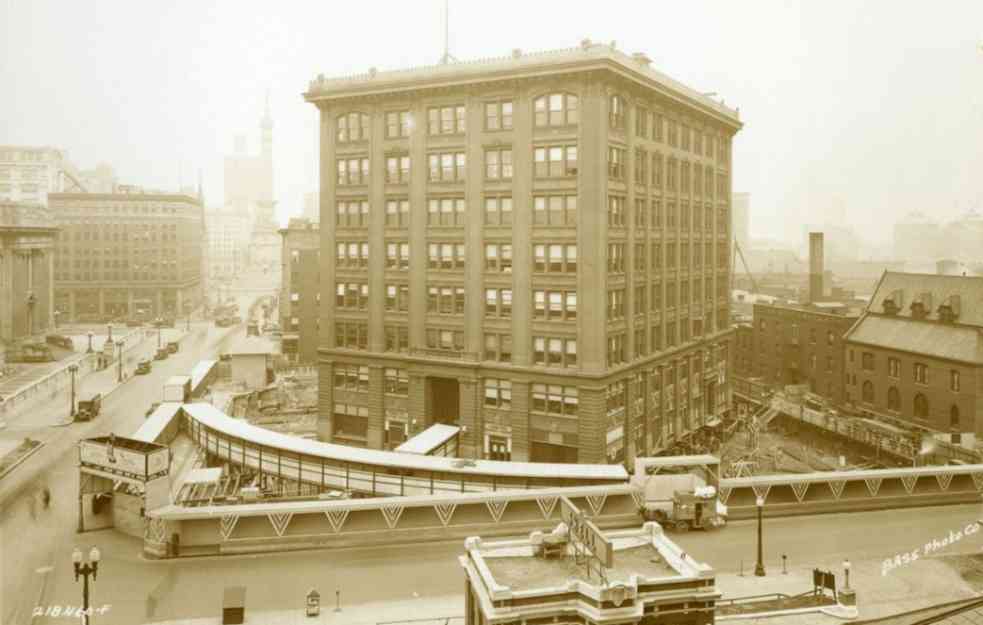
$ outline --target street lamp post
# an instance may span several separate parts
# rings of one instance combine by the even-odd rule
[[[118,353],[118,382],[123,382],[123,375],[122,371],[123,367],[123,354],[124,340],[117,340],[116,345]]]
[[[111,343],[113,342],[112,327],[112,323],[108,323],[107,326],[107,332],[108,336],[107,340]]]
[[[78,582],[80,575],[83,579],[83,625],[89,625],[90,621],[89,616],[89,574],[95,582],[97,577],[98,565],[101,558],[101,555],[97,547],[93,547],[89,554],[89,562],[83,562],[83,553],[77,546],[73,551],[72,556],[75,578]]]
[[[158,330],[157,335],[158,340],[157,345],[158,351],[161,347],[161,330],[162,320],[159,316],[156,320],[157,330]]]
[[[90,329],[87,334],[88,338],[88,344],[87,353],[91,353],[93,352],[92,343],[93,333]]]
[[[766,574],[763,562],[762,518],[764,503],[764,498],[759,496],[756,500],[757,514],[757,561],[755,569],[755,576],[765,576]]]
[[[843,566],[845,574],[845,582],[844,589],[849,592],[850,589],[850,576],[849,578],[851,567],[851,562],[846,558],[843,562]]]
[[[76,376],[78,369],[78,365],[72,363],[68,368],[70,373],[71,383],[71,401],[70,416],[75,417],[76,413],[75,404],[75,390]]]

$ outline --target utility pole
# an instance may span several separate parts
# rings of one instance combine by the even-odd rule
[[[441,58],[440,64],[447,64],[458,60],[450,54],[449,49],[449,0],[445,0],[445,15],[444,13],[445,23],[444,52]]]

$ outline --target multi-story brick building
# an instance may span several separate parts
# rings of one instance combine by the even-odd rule
[[[319,224],[305,219],[291,219],[287,227],[279,231],[282,238],[282,278],[279,309],[282,334],[282,352],[287,358],[306,363],[316,364],[318,353],[320,287],[320,237]],[[349,293],[346,285],[339,285],[337,296],[342,303],[345,297],[361,297],[359,292]]]
[[[901,419],[951,436],[952,442],[972,446],[983,429],[983,321],[983,278],[885,272],[862,318],[846,335],[846,401],[859,411]]]
[[[800,305],[754,304],[752,331],[737,329],[737,357],[736,370],[744,377],[755,377],[770,386],[779,388],[788,385],[806,384],[810,391],[838,404],[844,401],[844,359],[843,336],[857,320],[859,312],[840,305],[821,303],[813,305]]]
[[[51,329],[53,322],[53,278],[54,239],[57,233],[54,223],[48,210],[36,204],[26,204],[0,201],[0,352],[4,351],[3,346],[24,338],[43,333]],[[0,353],[0,363],[4,359]]]
[[[732,138],[741,126],[737,113],[652,69],[648,58],[585,42],[579,48],[493,60],[313,81],[306,97],[321,113],[321,293],[333,293],[344,284],[346,298],[321,301],[320,438],[381,449],[434,422],[460,424],[463,456],[540,461],[615,462],[660,449],[728,409],[730,398],[725,368],[729,326],[728,302]]]
[[[68,191],[85,191],[79,173],[63,151],[50,147],[28,146],[0,146],[0,201],[28,202],[46,205],[48,193]]]
[[[49,194],[49,202],[55,222],[60,229],[54,263],[56,308],[64,317],[74,320],[92,320],[140,315],[145,317],[180,316],[200,306],[204,216],[200,200],[189,195],[143,192],[128,188],[128,192],[108,194],[70,193]]]

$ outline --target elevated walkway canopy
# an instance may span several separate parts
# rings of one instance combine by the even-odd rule
[[[459,427],[437,423],[406,441],[393,451],[403,453],[436,456],[456,457],[458,452],[458,445]]]

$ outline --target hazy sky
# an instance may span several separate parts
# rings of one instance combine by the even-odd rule
[[[946,219],[983,203],[983,2],[811,1],[572,2],[499,0],[493,3],[451,0],[451,52],[460,59],[503,56],[515,48],[531,51],[576,46],[582,38],[616,43],[625,52],[645,51],[659,69],[699,90],[719,92],[728,105],[739,107],[745,126],[734,142],[734,190],[752,193],[751,235],[800,239],[804,222],[822,220],[822,212],[839,205],[847,220],[869,239],[887,241],[890,221],[914,209]],[[316,73],[330,76],[435,63],[443,48],[443,0],[334,2],[242,1],[102,1],[0,0],[0,144],[52,145],[64,148],[80,169],[108,161],[125,183],[171,188],[194,182],[201,168],[209,206],[221,203],[223,154],[231,152],[236,134],[248,134],[250,151],[258,150],[258,125],[267,88],[271,93],[277,197],[281,215],[301,211],[304,193],[317,188],[316,110],[300,96]]]

